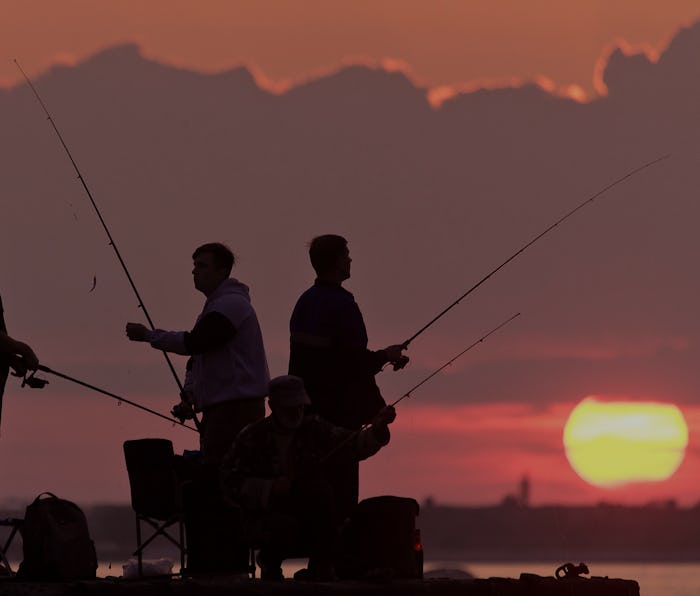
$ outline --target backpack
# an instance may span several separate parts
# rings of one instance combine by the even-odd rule
[[[40,494],[26,509],[22,532],[24,557],[17,574],[19,578],[31,580],[67,580],[92,579],[96,578],[97,560],[94,542],[90,539],[86,518],[81,509],[73,503],[59,498],[48,492]]]

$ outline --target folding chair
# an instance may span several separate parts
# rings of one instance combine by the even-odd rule
[[[180,553],[180,572],[185,568],[186,547],[185,530],[181,500],[181,486],[175,470],[175,458],[171,441],[164,439],[140,439],[125,441],[123,446],[131,493],[131,504],[136,516],[136,527],[137,549],[133,554],[138,557],[138,568],[139,576],[143,576],[143,551],[158,536],[164,537],[177,547]],[[142,536],[141,527],[142,522],[149,524],[154,531],[151,536],[144,540]],[[168,531],[172,526],[176,526],[179,538],[174,538]]]
[[[11,529],[9,534],[4,543],[0,549],[0,561],[6,568],[10,575],[14,575],[7,557],[8,551],[16,534],[20,531],[24,520],[19,518],[7,518],[3,519],[0,519],[0,527],[10,527]]]

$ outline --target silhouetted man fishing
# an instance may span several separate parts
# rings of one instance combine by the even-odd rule
[[[2,412],[2,399],[7,378],[11,368],[15,375],[22,377],[29,371],[35,371],[39,364],[39,360],[30,346],[23,342],[15,339],[8,334],[4,318],[4,311],[1,296],[0,299],[0,421]]]
[[[369,351],[367,332],[361,312],[352,294],[341,286],[350,277],[351,261],[347,240],[339,235],[321,235],[312,240],[309,251],[311,263],[317,275],[314,285],[302,294],[295,306],[290,322],[290,350],[289,373],[303,379],[314,412],[335,425],[355,431],[373,419],[386,404],[375,381],[375,375],[389,362],[397,369],[402,368],[409,359],[402,354],[403,345],[392,345],[377,351]],[[358,499],[358,466],[354,463],[351,470],[338,470],[335,482],[336,487],[337,509],[348,515]]]
[[[300,554],[309,556],[308,568],[294,576],[299,579],[328,581],[334,579],[334,548],[338,527],[332,490],[322,467],[326,454],[336,449],[334,460],[325,465],[332,466],[343,460],[357,461],[371,456],[390,441],[389,425],[395,418],[395,409],[387,405],[377,413],[370,426],[357,433],[335,426],[319,417],[304,415],[304,407],[310,403],[301,379],[291,375],[274,378],[270,383],[269,395],[270,416],[249,426],[240,433],[221,467],[222,488],[226,497],[243,508],[249,539],[260,548],[258,559],[264,580],[283,580],[281,565],[283,559]]]
[[[236,259],[229,248],[219,243],[209,243],[198,247],[193,254],[193,279],[195,288],[207,297],[203,310],[191,331],[176,331],[150,330],[140,323],[126,323],[126,334],[131,341],[148,341],[155,349],[190,356],[180,408],[202,412],[200,441],[203,460],[206,464],[218,465],[240,430],[249,423],[265,417],[264,398],[267,392],[269,376],[262,335],[255,312],[250,301],[248,287],[229,275]]]
[[[230,276],[235,259],[229,248],[219,243],[208,243],[197,248],[192,254],[194,287],[206,296],[204,307],[191,331],[176,331],[150,330],[142,324],[130,323],[126,325],[127,336],[133,341],[148,341],[155,349],[192,356],[188,363],[181,404],[175,407],[185,412],[191,408],[202,413],[200,428],[200,444],[204,466],[187,466],[182,473],[188,481],[183,494],[188,542],[188,573],[241,571],[247,562],[247,551],[241,540],[240,523],[235,513],[226,508],[221,497],[218,474],[221,461],[242,428],[254,421],[265,418],[264,398],[267,394],[269,375],[261,330],[249,297],[248,287]]]

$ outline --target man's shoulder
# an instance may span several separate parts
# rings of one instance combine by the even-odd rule
[[[329,421],[315,414],[305,416],[304,421],[304,429],[308,434],[315,435],[320,435],[332,437],[344,434],[345,430],[335,425]]]
[[[250,303],[250,291],[248,286],[235,278],[228,278],[221,283],[208,298],[208,301],[232,300]]]
[[[240,432],[238,436],[238,440],[249,441],[254,441],[259,437],[265,435],[270,432],[272,426],[270,417],[269,416],[253,422],[244,427]]]
[[[213,312],[218,312],[230,318],[238,319],[247,317],[255,312],[254,308],[248,295],[244,293],[236,291],[218,291],[207,300],[203,309],[202,314]]]
[[[351,304],[355,303],[354,295],[350,292],[341,286],[315,283],[315,284],[302,293],[298,301],[299,304],[312,302],[343,305],[344,304]]]

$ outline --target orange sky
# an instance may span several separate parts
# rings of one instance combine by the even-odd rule
[[[699,411],[688,394],[695,388],[674,366],[694,345],[694,286],[685,286],[687,274],[653,258],[688,256],[681,224],[698,219],[677,198],[691,199],[696,164],[678,160],[646,175],[614,193],[618,200],[597,205],[527,254],[527,258],[490,282],[486,291],[412,347],[412,366],[400,375],[385,374],[380,381],[387,399],[394,398],[473,339],[521,306],[529,315],[450,370],[462,371],[474,403],[463,405],[462,394],[432,405],[429,398],[446,393],[447,373],[400,410],[392,446],[363,467],[365,495],[387,492],[450,502],[492,503],[514,489],[523,473],[531,475],[534,502],[642,501],[677,496],[684,505],[697,502]],[[0,0],[0,84],[17,83],[16,57],[35,78],[55,61],[78,61],[115,44],[136,41],[147,58],[202,71],[217,71],[243,64],[275,83],[304,80],[353,60],[398,61],[427,87],[547,77],[559,87],[578,85],[591,94],[596,63],[616,40],[661,51],[678,28],[700,17],[697,0],[643,1],[426,1],[403,0],[198,2],[151,0],[28,2]],[[6,134],[4,153],[38,176],[16,176],[14,212],[16,230],[4,242],[19,242],[22,234],[37,233],[30,266],[16,264],[11,250],[3,250],[2,293],[9,328],[33,341],[45,363],[167,413],[173,402],[170,377],[157,378],[149,371],[164,369],[160,356],[135,349],[123,339],[123,323],[139,316],[112,254],[97,251],[107,245],[38,107],[17,96],[10,116],[20,133]],[[464,279],[434,279],[427,284],[435,294],[403,314],[388,291],[383,267],[397,265],[390,286],[414,294],[415,267],[429,278],[435,264],[419,246],[387,241],[409,222],[410,208],[394,229],[394,211],[372,204],[372,231],[348,222],[357,271],[349,287],[359,295],[374,348],[402,339],[419,325],[481,275],[564,210],[633,166],[653,157],[667,148],[659,141],[649,156],[637,137],[621,135],[612,158],[593,159],[600,139],[577,135],[552,170],[508,158],[508,152],[494,151],[488,194],[478,184],[470,195],[497,232],[483,237],[475,229],[442,235],[421,224],[435,251],[468,253]],[[176,203],[167,205],[172,225],[181,230],[158,280],[151,278],[153,252],[149,226],[159,223],[160,200],[182,181],[163,147],[147,145],[133,170],[116,140],[120,127],[134,126],[128,149],[147,139],[136,123],[60,81],[48,81],[47,100],[104,204],[127,260],[159,321],[184,327],[191,323],[202,302],[190,285],[188,256],[198,228],[184,224],[192,214]],[[32,495],[48,488],[79,502],[128,499],[121,447],[123,439],[157,435],[173,438],[177,449],[196,447],[193,435],[54,379],[42,393],[21,390],[12,378],[5,397],[0,468],[37,471],[0,491],[0,498]],[[687,457],[671,482],[607,492],[585,485],[567,465],[560,436],[569,410],[588,393],[586,369],[565,372],[576,358],[603,371],[595,381],[639,399],[681,396],[692,435]],[[265,262],[258,237],[224,216],[215,229],[234,237],[244,257],[236,274],[253,286],[274,375],[284,372],[287,355],[287,320],[292,299],[310,280],[302,244],[330,220],[313,221],[287,239],[273,226],[281,250]],[[103,130],[105,146],[92,145],[70,116],[94,110],[101,123],[104,109],[115,122]],[[64,323],[45,307],[47,300],[31,282],[48,283],[80,345],[90,352],[66,348]],[[614,252],[638,282],[606,286],[604,258]],[[81,472],[86,444],[91,445],[101,478],[97,483]],[[535,195],[550,198],[534,218],[521,217],[516,199],[528,206]],[[239,179],[235,191],[252,196],[270,172],[261,170],[247,191]],[[660,372],[653,387],[637,363],[659,362]],[[651,198],[639,202],[631,222],[624,207],[646,187]],[[191,149],[208,178],[212,167],[196,140]],[[506,369],[515,379],[507,394],[493,395]],[[323,179],[320,192],[350,178],[371,187],[353,171],[353,176]],[[299,198],[309,195],[305,183],[322,179],[317,171],[298,181]],[[180,159],[188,146],[177,137],[165,147]],[[518,192],[497,184],[509,167]],[[100,285],[94,294],[81,291],[96,270]],[[582,252],[579,271],[566,274],[575,251]],[[54,245],[44,248],[43,224],[57,237]],[[199,129],[207,142],[222,120]],[[111,74],[85,65],[79,77]],[[143,104],[137,87],[119,91]],[[133,220],[134,202],[145,196],[138,220]],[[251,159],[240,171],[255,171],[261,161]],[[665,209],[654,199],[663,192],[672,208]],[[28,427],[46,442],[27,441]],[[201,90],[193,86],[187,99],[194,104]],[[675,193],[665,188],[670,180],[680,185]],[[228,177],[215,179],[228,193]],[[649,331],[641,326],[651,320],[659,327]],[[479,151],[482,167],[491,154]],[[690,127],[672,122],[683,134]],[[617,242],[623,236],[630,255]],[[463,191],[443,186],[457,197]],[[150,139],[169,138],[161,131]],[[675,109],[660,111],[670,119]],[[675,233],[663,237],[664,225]]]
[[[46,68],[53,60],[78,60],[110,45],[132,41],[139,43],[147,56],[173,64],[213,72],[246,63],[276,83],[299,80],[354,59],[397,60],[406,64],[425,86],[462,85],[480,81],[549,78],[562,88],[575,84],[591,94],[596,63],[613,41],[622,40],[633,46],[662,50],[674,31],[700,17],[697,0],[672,0],[662,3],[650,0],[586,0],[582,1],[536,0],[524,3],[520,0],[432,0],[355,0],[349,2],[270,0],[206,0],[196,3],[180,0],[127,0],[111,1],[73,0],[28,2],[1,0],[3,18],[0,27],[0,82],[8,84],[19,79],[12,58],[18,58],[32,75]]]

